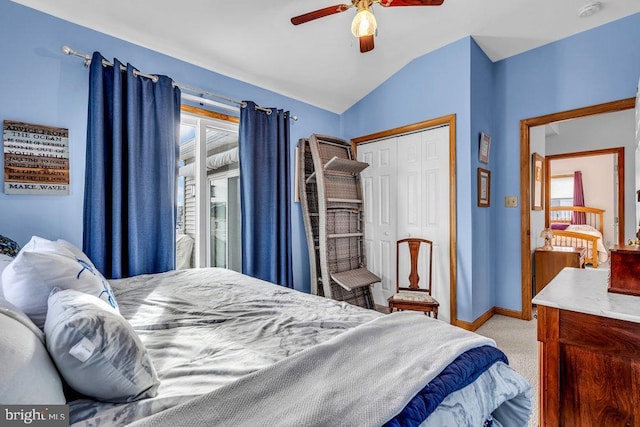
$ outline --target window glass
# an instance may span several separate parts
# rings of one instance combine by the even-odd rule
[[[573,176],[562,176],[560,177],[551,177],[550,188],[550,206],[573,206],[573,188],[574,180]],[[550,214],[550,219],[560,219],[558,212],[551,211]]]
[[[236,122],[212,118],[206,114],[183,113],[181,118],[180,141],[180,170],[178,182],[178,209],[177,234],[191,237],[193,244],[190,255],[191,259],[190,266],[222,267],[241,271],[240,210],[238,150],[238,126]],[[200,157],[201,168],[202,176],[196,173],[196,160]],[[209,199],[197,204],[196,198],[200,195]],[[207,190],[200,191],[203,185]],[[180,251],[179,244],[176,251]]]

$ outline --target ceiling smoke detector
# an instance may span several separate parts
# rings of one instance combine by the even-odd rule
[[[601,10],[603,6],[601,2],[593,2],[585,5],[580,8],[578,12],[578,16],[582,18],[587,17],[593,15]]]

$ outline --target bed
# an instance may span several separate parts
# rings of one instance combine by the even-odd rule
[[[608,252],[603,242],[603,224],[604,210],[597,208],[577,206],[554,206],[549,208],[549,219],[550,227],[553,231],[552,246],[577,247],[582,247],[586,248],[586,252],[585,263],[597,268],[600,263],[605,263],[608,259]]]
[[[0,345],[32,350],[43,342],[67,387],[65,396],[72,426],[117,426],[266,425],[289,426],[335,425],[352,426],[450,425],[527,426],[533,393],[527,381],[508,366],[508,360],[490,339],[414,312],[402,312],[386,315],[342,302],[291,290],[221,268],[186,269],[103,282],[99,275],[91,276],[91,261],[74,252],[83,269],[77,275],[97,280],[95,290],[87,286],[83,291],[55,286],[49,294],[43,334],[18,307],[6,303],[0,311],[0,323],[19,322],[30,345],[20,345],[20,339],[0,340]],[[84,348],[73,344],[77,356],[70,358],[66,347],[56,348],[60,332],[81,311],[91,318]],[[114,381],[113,366],[128,363],[120,376],[134,371],[142,378],[128,383],[125,397],[88,398],[95,388],[108,394],[106,383]],[[105,377],[102,372],[85,372],[78,382],[78,373],[69,369],[79,370],[110,352],[114,354]],[[5,298],[16,292],[13,276],[20,253],[1,275]],[[111,348],[126,340],[123,336],[109,337],[116,327],[102,327],[105,318],[118,323],[133,345],[124,350]],[[53,389],[44,403],[56,403],[56,380],[46,381]],[[0,388],[0,404],[16,398],[14,394]],[[34,366],[19,366],[11,370],[33,372]],[[56,370],[49,369],[43,378],[54,377]],[[131,363],[121,355],[135,353]],[[53,274],[52,265],[41,274]],[[101,353],[92,351],[93,344],[101,348]],[[0,331],[18,330],[4,325]],[[0,377],[2,385],[12,382]]]

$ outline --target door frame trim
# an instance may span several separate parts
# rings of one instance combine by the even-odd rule
[[[531,171],[530,164],[530,128],[558,121],[584,117],[606,113],[622,111],[635,108],[635,98],[627,98],[625,99],[579,108],[521,120],[520,125],[520,171],[521,219],[521,318],[525,320],[532,320],[532,308],[531,303],[532,297],[531,280],[532,266],[530,252],[530,239],[531,235],[530,226]]]
[[[420,131],[435,127],[449,125],[449,192],[450,254],[450,320],[452,325],[461,326],[457,318],[457,301],[456,297],[457,283],[457,238],[456,231],[457,229],[456,200],[456,115],[453,114],[427,120],[350,139],[356,156],[358,145],[378,140]]]

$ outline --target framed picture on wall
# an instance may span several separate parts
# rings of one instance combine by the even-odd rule
[[[489,161],[490,147],[491,143],[491,139],[490,135],[486,134],[485,132],[481,132],[480,136],[479,149],[479,161],[488,165]]]
[[[478,206],[483,207],[490,207],[490,182],[491,172],[488,170],[482,168],[478,168],[477,178],[478,180]]]
[[[70,195],[69,131],[67,128],[61,128],[9,120],[3,120],[4,184],[4,193],[10,195]]]
[[[532,185],[531,192],[532,201],[531,202],[532,210],[543,210],[543,200],[544,178],[544,157],[543,157],[537,153],[532,153],[532,177],[531,181]]]

